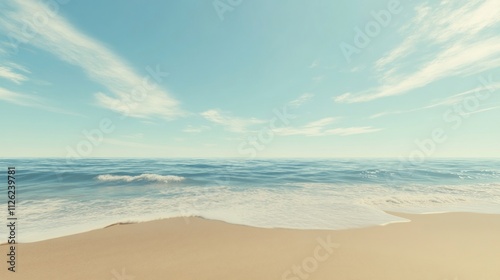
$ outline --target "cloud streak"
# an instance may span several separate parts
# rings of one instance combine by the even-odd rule
[[[210,129],[210,127],[208,126],[196,126],[188,125],[187,127],[183,129],[183,132],[188,133],[200,133]]]
[[[265,123],[265,121],[254,118],[244,119],[231,116],[229,114],[220,112],[219,110],[211,109],[200,114],[207,120],[213,123],[220,125],[224,127],[228,130],[234,132],[242,133],[247,131],[248,127],[253,125]]]
[[[95,99],[98,105],[134,117],[145,118],[156,117],[171,119],[183,114],[179,107],[179,102],[167,92],[151,81],[153,77],[142,76],[135,71],[126,61],[114,53],[100,42],[84,34],[62,17],[41,2],[16,0],[9,4],[9,9],[1,9],[0,14],[0,29],[24,44],[29,44],[53,54],[62,60],[79,67],[87,74],[89,78],[105,87],[107,92],[95,93]],[[33,35],[28,37],[23,29],[29,22],[31,28],[37,32]],[[40,14],[45,15],[47,21],[37,23],[34,19]],[[144,91],[144,84],[148,85]],[[136,98],[139,94],[140,100]]]
[[[403,94],[444,78],[454,76],[465,76],[485,71],[500,66],[500,38],[495,30],[500,24],[500,3],[496,0],[477,0],[473,1],[443,1],[435,7],[428,3],[416,7],[416,15],[408,25],[403,27],[401,31],[406,39],[375,63],[375,69],[379,77],[379,86],[359,92],[348,92],[337,96],[333,98],[335,102],[348,103],[365,102],[381,98]]]
[[[22,106],[29,107],[37,108],[52,112],[75,116],[84,117],[83,115],[76,113],[67,111],[63,109],[51,107],[44,102],[44,100],[38,97],[16,92],[0,87],[0,100],[2,100],[14,104]]]
[[[40,99],[39,98],[11,91],[7,89],[0,87],[0,100],[2,100],[15,104],[23,106],[28,106],[33,107],[40,106],[42,103]]]
[[[297,127],[286,127],[274,129],[273,132],[278,135],[287,136],[295,135],[310,136],[322,136],[333,135],[346,136],[350,135],[370,133],[380,131],[381,129],[371,127],[367,126],[363,127],[354,127],[332,128],[328,128],[339,119],[330,117],[317,120],[309,123],[303,126]]]
[[[369,118],[372,119],[390,115],[394,115],[406,113],[410,113],[430,109],[442,106],[449,106],[463,102],[467,98],[471,96],[476,94],[480,94],[486,91],[493,91],[500,88],[500,83],[479,87],[459,93],[439,100],[437,100],[432,103],[428,105],[412,109],[407,110],[387,111],[375,114],[370,116]]]
[[[20,84],[28,79],[25,75],[22,74],[17,72],[12,68],[4,65],[5,66],[1,66],[0,64],[0,78],[3,78],[9,80],[14,83],[19,84]]]
[[[293,100],[288,103],[289,106],[293,108],[295,108],[299,107],[310,100],[314,97],[314,94],[310,93],[304,93],[296,99]]]

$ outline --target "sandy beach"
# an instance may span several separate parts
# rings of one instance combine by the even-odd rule
[[[335,231],[317,230],[261,229],[200,218],[177,218],[132,224],[122,224],[88,232],[34,243],[18,244],[18,253],[15,273],[9,272],[4,260],[0,272],[0,279],[117,279],[215,279],[219,280],[230,279],[286,279],[290,280],[307,279],[405,280],[475,280],[500,280],[500,215],[457,213],[415,215],[391,213],[411,220],[411,222],[357,229]],[[0,248],[1,255],[6,259],[7,247],[4,243]]]

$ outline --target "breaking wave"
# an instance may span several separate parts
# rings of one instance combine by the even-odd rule
[[[185,178],[180,176],[170,175],[149,174],[145,174],[137,175],[138,176],[120,175],[115,175],[107,174],[96,176],[97,180],[102,181],[121,181],[128,182],[141,181],[162,182],[166,183],[171,182],[179,182],[185,180]]]

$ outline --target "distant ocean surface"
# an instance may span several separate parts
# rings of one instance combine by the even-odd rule
[[[6,187],[7,166],[16,166],[18,241],[31,242],[100,228],[118,222],[133,222],[180,216],[198,216],[239,224],[270,228],[319,229],[342,229],[406,221],[385,213],[384,210],[412,213],[451,212],[461,211],[487,213],[500,213],[500,160],[485,159],[477,160],[430,160],[420,164],[402,164],[397,160],[356,159],[352,160],[285,159],[267,160],[209,159],[92,159],[74,160],[68,163],[63,159],[0,159],[1,176]],[[0,219],[6,223],[7,211],[7,192],[5,187],[0,196]],[[1,230],[0,243],[5,242],[7,235],[5,230]]]

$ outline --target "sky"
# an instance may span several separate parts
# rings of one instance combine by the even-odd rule
[[[389,157],[419,161],[436,157],[500,157],[500,2],[496,0],[440,1],[381,0],[367,1],[292,0],[288,1],[247,0],[183,1],[111,1],[56,0],[38,1],[15,0],[0,2],[0,114],[2,121],[0,157],[160,157],[303,158]]]

